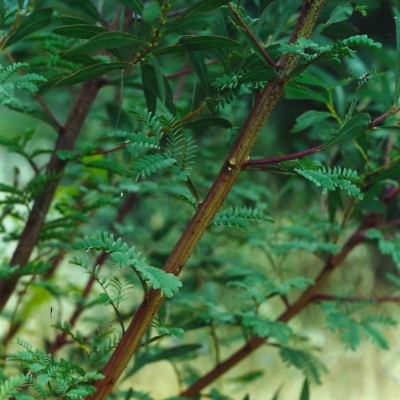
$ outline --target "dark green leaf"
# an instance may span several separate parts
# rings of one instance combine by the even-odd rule
[[[398,125],[394,126],[378,126],[377,129],[382,130],[389,131],[393,132],[400,133],[400,126],[396,126]]]
[[[165,105],[169,111],[170,111],[173,116],[176,116],[176,110],[175,105],[173,99],[173,95],[171,87],[168,81],[164,75],[163,78],[163,82],[165,94]]]
[[[242,83],[248,83],[259,82],[268,81],[272,79],[276,76],[276,72],[272,67],[264,65],[266,66],[262,67],[257,67],[251,70],[240,78],[239,82]]]
[[[300,75],[297,76],[295,80],[298,83],[302,83],[302,84],[318,86],[322,88],[327,88],[326,82],[318,78],[306,70],[305,72]]]
[[[329,102],[328,94],[324,92],[322,93],[316,91],[304,86],[298,85],[290,81],[286,88],[285,97],[291,99],[308,99],[315,100],[321,102],[325,104]]]
[[[330,117],[332,117],[332,114],[328,112],[310,111],[306,112],[296,119],[296,125],[289,132],[293,133],[299,132],[313,125]]]
[[[333,145],[333,144],[338,145],[348,141],[354,139],[362,134],[367,130],[371,120],[369,114],[365,113],[361,113],[351,119],[342,127],[338,133],[334,138],[324,145],[324,148],[326,148]]]
[[[0,0],[0,30],[2,30],[4,29],[5,17],[4,0]]]
[[[109,120],[110,126],[116,130],[124,131],[127,132],[131,132],[133,128],[131,118],[129,113],[121,109],[121,104],[116,103],[113,101],[109,101],[105,104]]]
[[[107,29],[100,26],[83,24],[79,24],[77,25],[69,25],[60,27],[53,29],[53,33],[64,36],[77,38],[84,39],[89,39],[98,34],[104,32],[108,31]]]
[[[274,400],[279,400],[279,395],[281,388],[282,387],[279,387],[274,394],[273,398],[271,399]]]
[[[195,36],[189,35],[181,37],[178,43],[184,47],[188,51],[199,51],[214,48],[239,47],[240,43],[234,40],[225,37],[219,36],[209,35]]]
[[[90,168],[104,169],[104,170],[116,173],[123,176],[127,173],[124,167],[114,161],[102,159],[97,159],[99,160],[92,160],[87,162],[83,162],[83,165]]]
[[[108,32],[101,33],[93,37],[85,43],[81,45],[66,51],[61,54],[70,55],[76,55],[83,54],[95,51],[114,48],[124,46],[149,44],[141,38],[137,36],[122,32],[116,32],[106,31]]]
[[[182,124],[183,127],[189,129],[197,129],[209,126],[216,126],[228,129],[232,127],[232,125],[230,121],[226,119],[219,117],[207,116],[200,119],[194,121],[186,122]]]
[[[257,39],[262,28],[264,23],[269,16],[270,13],[275,4],[276,3],[272,2],[265,8],[257,22],[255,27],[253,33]]]
[[[178,347],[162,350],[164,349],[159,349],[159,352],[155,354],[145,354],[136,358],[134,366],[129,371],[126,375],[128,377],[135,373],[144,366],[164,359],[169,360],[177,358],[186,357],[191,354],[200,349],[203,346],[196,344],[185,344]]]
[[[62,22],[68,25],[92,25],[92,23],[91,22],[84,19],[74,17],[65,15],[62,15],[58,17]]]
[[[158,93],[157,95],[163,104],[165,104],[165,90],[163,80],[163,74],[160,66],[155,57],[151,54],[149,54],[148,60],[151,65],[153,66],[154,78],[153,77],[155,86],[158,88]]]
[[[148,111],[154,113],[156,108],[156,101],[157,97],[160,97],[160,92],[158,87],[154,67],[150,64],[143,63],[141,66],[142,79],[144,92]]]
[[[188,18],[183,19],[179,18],[174,21],[173,23],[166,27],[166,29],[162,32],[165,36],[172,32],[186,32],[189,30],[204,30],[211,24],[215,17],[210,14],[195,14],[197,15],[192,15]]]
[[[75,56],[63,55],[63,57],[62,58],[66,60],[71,61],[78,64],[89,65],[98,64],[102,62],[91,57],[86,55],[79,55]]]
[[[136,14],[141,15],[142,15],[143,11],[143,6],[141,1],[135,0],[116,0],[120,3],[123,4],[128,7],[132,9]]]
[[[335,8],[332,12],[330,17],[327,22],[318,26],[313,33],[313,36],[315,36],[319,33],[325,29],[330,25],[336,23],[341,22],[350,18],[353,13],[354,9],[354,3],[347,3],[345,4],[341,4],[335,7]]]
[[[200,52],[190,52],[189,54],[189,58],[197,76],[199,79],[207,96],[209,96],[209,89],[210,87],[208,77],[208,73],[203,54]]]
[[[66,5],[72,8],[81,12],[92,19],[93,22],[97,22],[101,20],[101,18],[97,10],[97,9],[90,0],[78,0],[80,1],[72,0],[58,0],[58,1],[63,3],[63,5]]]
[[[344,4],[341,4],[337,6],[336,6],[328,20],[325,24],[325,26],[346,20],[351,17],[352,14],[354,9],[353,3],[348,3]]]
[[[143,20],[146,22],[150,23],[154,21],[159,19],[162,15],[160,6],[158,2],[156,1],[151,1],[146,4],[146,6],[143,11]]]
[[[182,54],[187,52],[187,49],[183,46],[179,45],[176,45],[172,46],[168,46],[158,49],[157,50],[155,46],[153,49],[155,50],[150,52],[152,53],[152,54],[157,56],[161,55],[176,54]]]
[[[201,1],[196,3],[189,7],[189,8],[178,18],[183,19],[194,13],[205,13],[209,12],[226,4],[231,0],[203,0]]]
[[[260,57],[258,53],[251,53],[251,54],[245,57],[242,64],[241,69],[246,72],[246,71],[251,70],[258,67],[264,67],[268,64],[266,64],[266,60],[262,57]]]
[[[48,26],[51,22],[53,10],[52,8],[44,8],[34,12],[22,18],[21,22],[17,28],[11,35],[7,37],[2,47],[3,49],[10,46],[31,34]]]
[[[118,69],[122,69],[131,66],[129,63],[114,62],[112,63],[104,63],[92,65],[88,66],[61,80],[55,84],[55,87],[59,86],[63,86],[72,85],[88,80],[114,70]]]
[[[310,395],[309,390],[309,385],[307,377],[304,381],[300,397],[300,400],[309,400],[310,397],[308,396]]]
[[[394,19],[395,21],[396,33],[396,57],[395,76],[395,80],[394,101],[394,105],[397,105],[398,100],[400,93],[400,13],[396,7],[393,8],[395,15],[396,15]]]

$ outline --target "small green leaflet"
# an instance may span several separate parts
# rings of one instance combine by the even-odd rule
[[[362,134],[367,130],[369,125],[371,121],[369,114],[365,113],[361,113],[356,116],[348,121],[340,130],[334,138],[324,145],[324,148],[334,145],[339,145],[350,140],[354,139]]]
[[[93,37],[85,43],[81,45],[66,51],[61,54],[64,55],[78,55],[100,50],[116,48],[117,47],[135,45],[148,45],[148,42],[137,36],[122,32],[116,32],[106,31],[108,32],[101,33]]]
[[[55,85],[55,87],[73,85],[96,77],[117,69],[122,69],[131,66],[129,63],[114,62],[112,63],[103,63],[99,64],[91,65],[82,69],[67,77],[59,81]]]

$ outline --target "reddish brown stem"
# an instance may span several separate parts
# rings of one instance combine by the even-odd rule
[[[277,320],[283,322],[287,322],[303,310],[312,300],[317,292],[323,285],[334,270],[346,257],[353,248],[360,243],[360,232],[365,229],[371,224],[375,223],[375,217],[370,222],[370,218],[367,218],[362,225],[349,239],[342,248],[341,252],[335,256],[331,256],[328,260],[315,281],[315,285],[311,286],[303,292],[296,302],[291,305]],[[233,367],[266,342],[268,338],[253,337],[241,348],[197,381],[184,391],[180,393],[180,396],[190,398],[198,393]]]
[[[264,49],[259,42],[240,15],[238,11],[230,4],[228,3],[227,5],[230,10],[235,16],[244,30],[246,31],[247,35],[263,56],[269,65],[271,65],[275,70],[277,67],[277,65],[267,53]]]
[[[291,160],[304,157],[309,155],[314,154],[323,150],[323,145],[322,145],[309,149],[296,153],[289,154],[289,155],[273,157],[269,158],[249,160],[244,163],[242,169],[248,169],[253,166],[259,166],[271,164],[276,164],[282,162]]]
[[[341,250],[338,254],[330,256],[326,262],[325,265],[315,280],[315,285],[311,286],[303,292],[297,300],[284,312],[277,318],[277,321],[287,322],[302,311],[311,303],[331,275],[355,247],[364,241],[366,229],[378,226],[381,216],[379,213],[371,212],[363,221],[358,228],[343,245]],[[190,398],[195,395],[245,358],[251,353],[266,342],[268,338],[253,337],[250,341],[223,362],[219,364],[213,369],[181,393],[180,396]],[[383,196],[382,201],[387,207],[394,199],[399,194],[392,190],[389,195]]]
[[[40,233],[44,225],[46,216],[53,198],[56,189],[60,181],[63,172],[67,164],[67,160],[62,160],[58,158],[57,153],[60,150],[72,150],[76,139],[78,136],[87,115],[102,83],[102,79],[95,79],[90,81],[85,82],[79,92],[63,129],[64,134],[59,136],[57,140],[49,162],[46,169],[46,173],[49,179],[46,190],[36,198],[26,224],[10,262],[10,266],[22,266],[28,263],[33,250],[39,239]],[[2,310],[16,287],[18,281],[18,277],[0,281],[0,310]]]
[[[283,92],[287,82],[287,77],[298,64],[299,56],[291,54],[285,54],[279,62],[280,72],[274,79],[268,82],[258,98],[244,124],[236,141],[224,162],[214,183],[172,251],[163,268],[165,272],[179,275],[203,234],[238,178],[247,159],[250,151],[258,135]],[[142,338],[164,300],[162,293],[158,290],[150,290],[135,314],[128,328],[102,372],[105,378],[95,384],[97,392],[88,399],[104,400],[108,397],[115,384],[120,377],[132,356],[139,347]],[[291,38],[304,37],[309,37],[325,0],[315,0],[312,4],[308,2],[304,2],[301,13]]]
[[[388,111],[375,119],[370,123],[369,128],[370,129],[377,127],[381,122],[390,116],[400,111],[400,106],[398,107],[397,107]]]

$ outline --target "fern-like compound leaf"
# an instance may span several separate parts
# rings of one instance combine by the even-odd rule
[[[294,171],[312,182],[318,187],[323,187],[323,193],[327,193],[327,190],[334,191],[338,188],[346,192],[350,196],[360,200],[363,198],[361,191],[354,183],[360,183],[362,182],[355,171],[346,168],[342,169],[340,167],[336,167],[332,170],[324,167],[317,170],[311,170],[307,169],[295,168]]]
[[[320,359],[319,359],[310,352],[306,350],[287,347],[281,347],[280,351],[280,355],[282,359],[286,364],[295,366],[297,369],[301,370],[303,374],[313,382],[320,384],[321,382],[321,373],[326,373],[327,369]]]
[[[132,176],[136,177],[136,182],[140,178],[144,179],[154,173],[159,170],[164,169],[176,164],[176,159],[158,153],[156,154],[148,154],[144,155],[134,162],[130,169],[128,176],[132,177]]]
[[[248,225],[248,221],[263,221],[274,222],[270,216],[266,216],[262,211],[256,208],[255,209],[248,207],[231,207],[217,213],[214,217],[211,223],[213,225],[223,225],[234,226],[242,228],[246,228]]]
[[[163,295],[169,298],[173,297],[174,293],[179,291],[179,288],[182,287],[182,284],[176,276],[170,273],[167,273],[160,269],[154,267],[148,266],[144,266],[137,269],[143,280],[148,282],[150,286],[154,289],[160,289]]]
[[[260,317],[260,316],[249,313],[244,313],[240,314],[241,322],[243,326],[251,330],[254,335],[264,338],[273,338],[277,340],[281,343],[287,343],[290,339],[292,335],[292,329],[286,324],[282,322]]]

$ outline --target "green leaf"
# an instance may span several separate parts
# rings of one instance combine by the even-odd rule
[[[383,125],[385,126],[378,126],[377,129],[387,131],[389,131],[393,132],[400,133],[400,126],[387,126]]]
[[[283,361],[288,364],[294,366],[300,370],[305,376],[314,382],[319,384],[321,383],[320,376],[322,372],[326,373],[327,369],[323,363],[316,357],[308,351],[306,350],[291,348],[282,346],[280,350],[280,355]]]
[[[75,25],[69,25],[56,28],[51,31],[54,33],[63,36],[84,39],[89,39],[98,34],[104,32],[109,31],[105,28],[100,26],[83,24],[79,24]]]
[[[272,67],[264,65],[263,67],[257,67],[244,74],[239,80],[240,84],[247,83],[251,83],[255,82],[268,81],[272,79],[276,76],[276,72]]]
[[[393,9],[396,15],[394,19],[395,20],[396,34],[396,56],[395,77],[394,102],[394,105],[397,105],[399,96],[400,94],[400,13],[395,6]]]
[[[181,123],[184,128],[192,129],[196,129],[203,128],[209,126],[216,126],[228,129],[228,128],[232,128],[232,125],[230,121],[221,117],[207,116],[193,121]]]
[[[90,168],[104,169],[105,170],[116,173],[119,175],[123,176],[127,173],[124,167],[114,161],[108,160],[104,160],[97,159],[99,160],[94,160],[86,162],[83,162],[83,165]]]
[[[92,23],[91,22],[84,19],[65,15],[62,15],[58,17],[61,21],[67,25],[92,25]]]
[[[289,131],[292,133],[296,133],[301,131],[309,127],[330,117],[332,117],[332,114],[328,112],[310,111],[306,112],[296,119],[296,125]]]
[[[72,0],[57,0],[60,1],[64,6],[66,5],[85,14],[86,16],[90,17],[93,22],[98,22],[102,19],[101,18],[97,9],[90,0],[78,0],[80,1]]]
[[[3,30],[5,25],[5,15],[4,0],[0,0],[0,30]]]
[[[270,3],[264,10],[260,16],[257,22],[253,31],[254,36],[257,38],[259,38],[259,34],[262,28],[264,23],[270,15],[272,9],[275,5],[275,3]]]
[[[369,114],[365,113],[361,113],[356,116],[348,121],[340,130],[334,138],[324,145],[324,148],[334,145],[339,145],[350,140],[354,139],[362,134],[367,130],[371,120]]]
[[[135,0],[116,0],[120,3],[123,4],[128,7],[132,9],[136,14],[141,15],[143,14],[143,5],[141,1]]]
[[[329,102],[328,94],[325,92],[321,93],[304,86],[295,83],[291,81],[286,87],[285,97],[289,99],[309,99],[321,102],[325,104]]]
[[[162,14],[160,6],[158,2],[156,1],[149,1],[151,2],[147,2],[146,6],[143,11],[142,15],[145,22],[149,23],[153,22],[161,17]]]
[[[178,43],[185,48],[187,52],[205,50],[213,48],[239,47],[240,47],[240,43],[236,41],[222,36],[206,35],[198,36],[192,35],[188,35],[180,38]]]
[[[114,70],[121,69],[131,66],[129,63],[114,62],[112,63],[104,63],[92,65],[88,66],[59,81],[55,85],[55,87],[73,85],[96,77],[102,75],[106,73]]]
[[[182,283],[180,281],[176,276],[171,273],[167,273],[161,269],[149,266],[141,267],[139,268],[135,266],[133,267],[136,271],[137,269],[141,275],[143,280],[147,281],[153,289],[157,290],[160,289],[163,296],[169,298],[173,297],[174,292],[178,292],[180,287],[182,287]]]
[[[173,23],[166,27],[162,32],[163,36],[165,36],[172,32],[179,32],[186,33],[191,30],[197,30],[201,31],[206,29],[214,20],[215,16],[208,14],[199,14],[195,15],[192,15],[188,18],[183,19],[178,17]]]
[[[304,381],[300,397],[300,400],[309,400],[310,397],[309,384],[307,377]]]
[[[167,349],[157,348],[153,349],[157,352],[155,354],[149,353],[145,353],[139,356],[135,359],[135,363],[133,367],[129,371],[126,375],[128,377],[135,373],[140,369],[145,366],[151,363],[166,359],[166,360],[179,359],[187,356],[194,353],[198,350],[202,348],[202,345],[196,344],[183,344],[177,347]]]
[[[134,163],[130,168],[130,172],[128,176],[135,176],[137,181],[140,177],[144,180],[146,176],[149,176],[159,170],[164,169],[176,164],[176,160],[173,158],[161,155],[162,154],[146,154],[134,162]]]
[[[153,65],[147,63],[143,63],[140,67],[141,68],[143,87],[146,103],[147,108],[149,112],[154,113],[156,109],[156,101],[157,97],[161,99],[160,91],[157,82],[155,71]]]
[[[209,12],[226,4],[230,2],[230,0],[203,0],[194,4],[187,9],[179,18],[179,19],[183,19],[194,13],[205,13]]]
[[[318,26],[313,33],[313,36],[315,36],[325,29],[330,25],[336,23],[349,19],[353,13],[354,9],[354,3],[347,3],[345,4],[341,4],[335,7],[335,8],[332,12],[327,22]]]
[[[208,73],[203,54],[200,52],[190,52],[189,54],[189,58],[194,69],[196,74],[197,75],[204,90],[208,97],[210,95],[209,91],[210,87],[210,85],[208,77]]]
[[[48,26],[51,22],[53,12],[53,8],[44,8],[34,12],[22,18],[21,22],[15,31],[9,36],[7,38],[3,44],[2,49],[6,48],[19,41],[29,35]]]
[[[115,48],[123,46],[138,45],[148,45],[148,42],[137,36],[128,33],[122,32],[115,32],[108,31],[98,34],[90,39],[85,43],[81,45],[61,53],[63,55],[78,55],[96,51],[100,50],[109,49]]]

